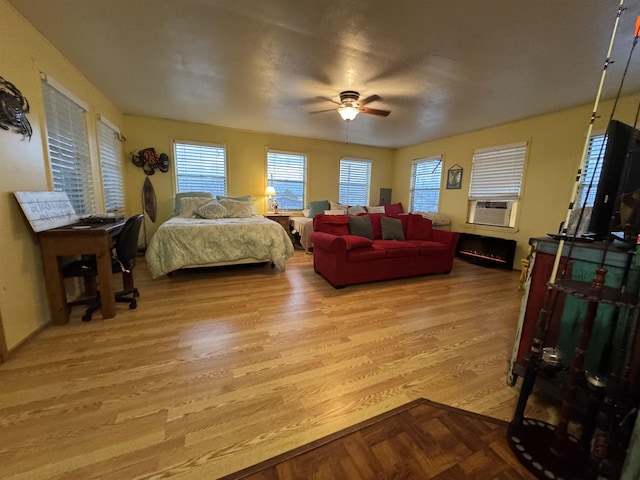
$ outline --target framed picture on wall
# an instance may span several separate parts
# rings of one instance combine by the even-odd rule
[[[459,189],[461,188],[463,168],[456,164],[448,170],[447,176],[447,180],[446,189]]]

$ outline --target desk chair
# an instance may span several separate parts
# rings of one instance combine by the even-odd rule
[[[129,308],[134,310],[137,306],[137,299],[139,292],[133,283],[132,271],[134,267],[138,249],[138,238],[143,219],[143,214],[137,214],[128,218],[116,239],[114,248],[115,253],[112,257],[112,273],[122,273],[123,290],[115,293],[115,301],[129,303]],[[87,279],[92,279],[94,286],[97,275],[97,267],[95,255],[69,263],[63,269],[64,278],[81,277],[85,278],[85,285],[87,285]],[[100,292],[95,292],[94,296],[66,303],[69,307],[77,305],[89,305],[82,318],[83,321],[90,321],[93,313],[101,307]]]

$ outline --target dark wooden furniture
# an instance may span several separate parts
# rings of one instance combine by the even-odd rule
[[[52,323],[58,325],[67,324],[69,316],[64,280],[60,267],[60,257],[66,256],[89,255],[95,255],[97,260],[98,282],[102,300],[101,310],[103,318],[113,318],[115,314],[115,303],[113,277],[111,263],[112,253],[113,235],[117,234],[123,226],[125,222],[95,224],[87,228],[76,228],[72,226],[61,227],[39,232],[37,236],[40,244],[44,275]]]

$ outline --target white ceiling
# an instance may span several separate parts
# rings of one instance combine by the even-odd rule
[[[245,129],[385,147],[405,146],[593,102],[613,30],[619,0],[233,0],[7,0],[124,112]],[[640,13],[640,1],[627,0],[619,25],[603,98],[615,96],[632,44],[635,19]],[[392,111],[388,118],[361,114],[352,123],[343,122],[336,112],[310,113],[332,107],[341,90],[358,90],[362,98],[375,94],[383,98],[367,106]],[[632,61],[624,92],[640,91],[640,62]]]

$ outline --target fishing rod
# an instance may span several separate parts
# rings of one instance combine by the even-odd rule
[[[535,382],[537,366],[541,355],[542,347],[557,296],[557,290],[552,289],[556,279],[565,242],[563,238],[560,238],[558,247],[542,307],[539,314],[531,347],[526,359],[526,368],[521,387],[520,395],[516,407],[513,419],[510,424],[510,430],[515,431],[521,426],[527,401],[532,391]],[[571,200],[567,212],[564,225],[568,225],[572,214],[586,161],[590,138],[597,116],[597,112],[609,64],[614,42],[623,8],[624,0],[620,0],[615,19],[612,33],[595,99],[579,166],[572,189]]]

